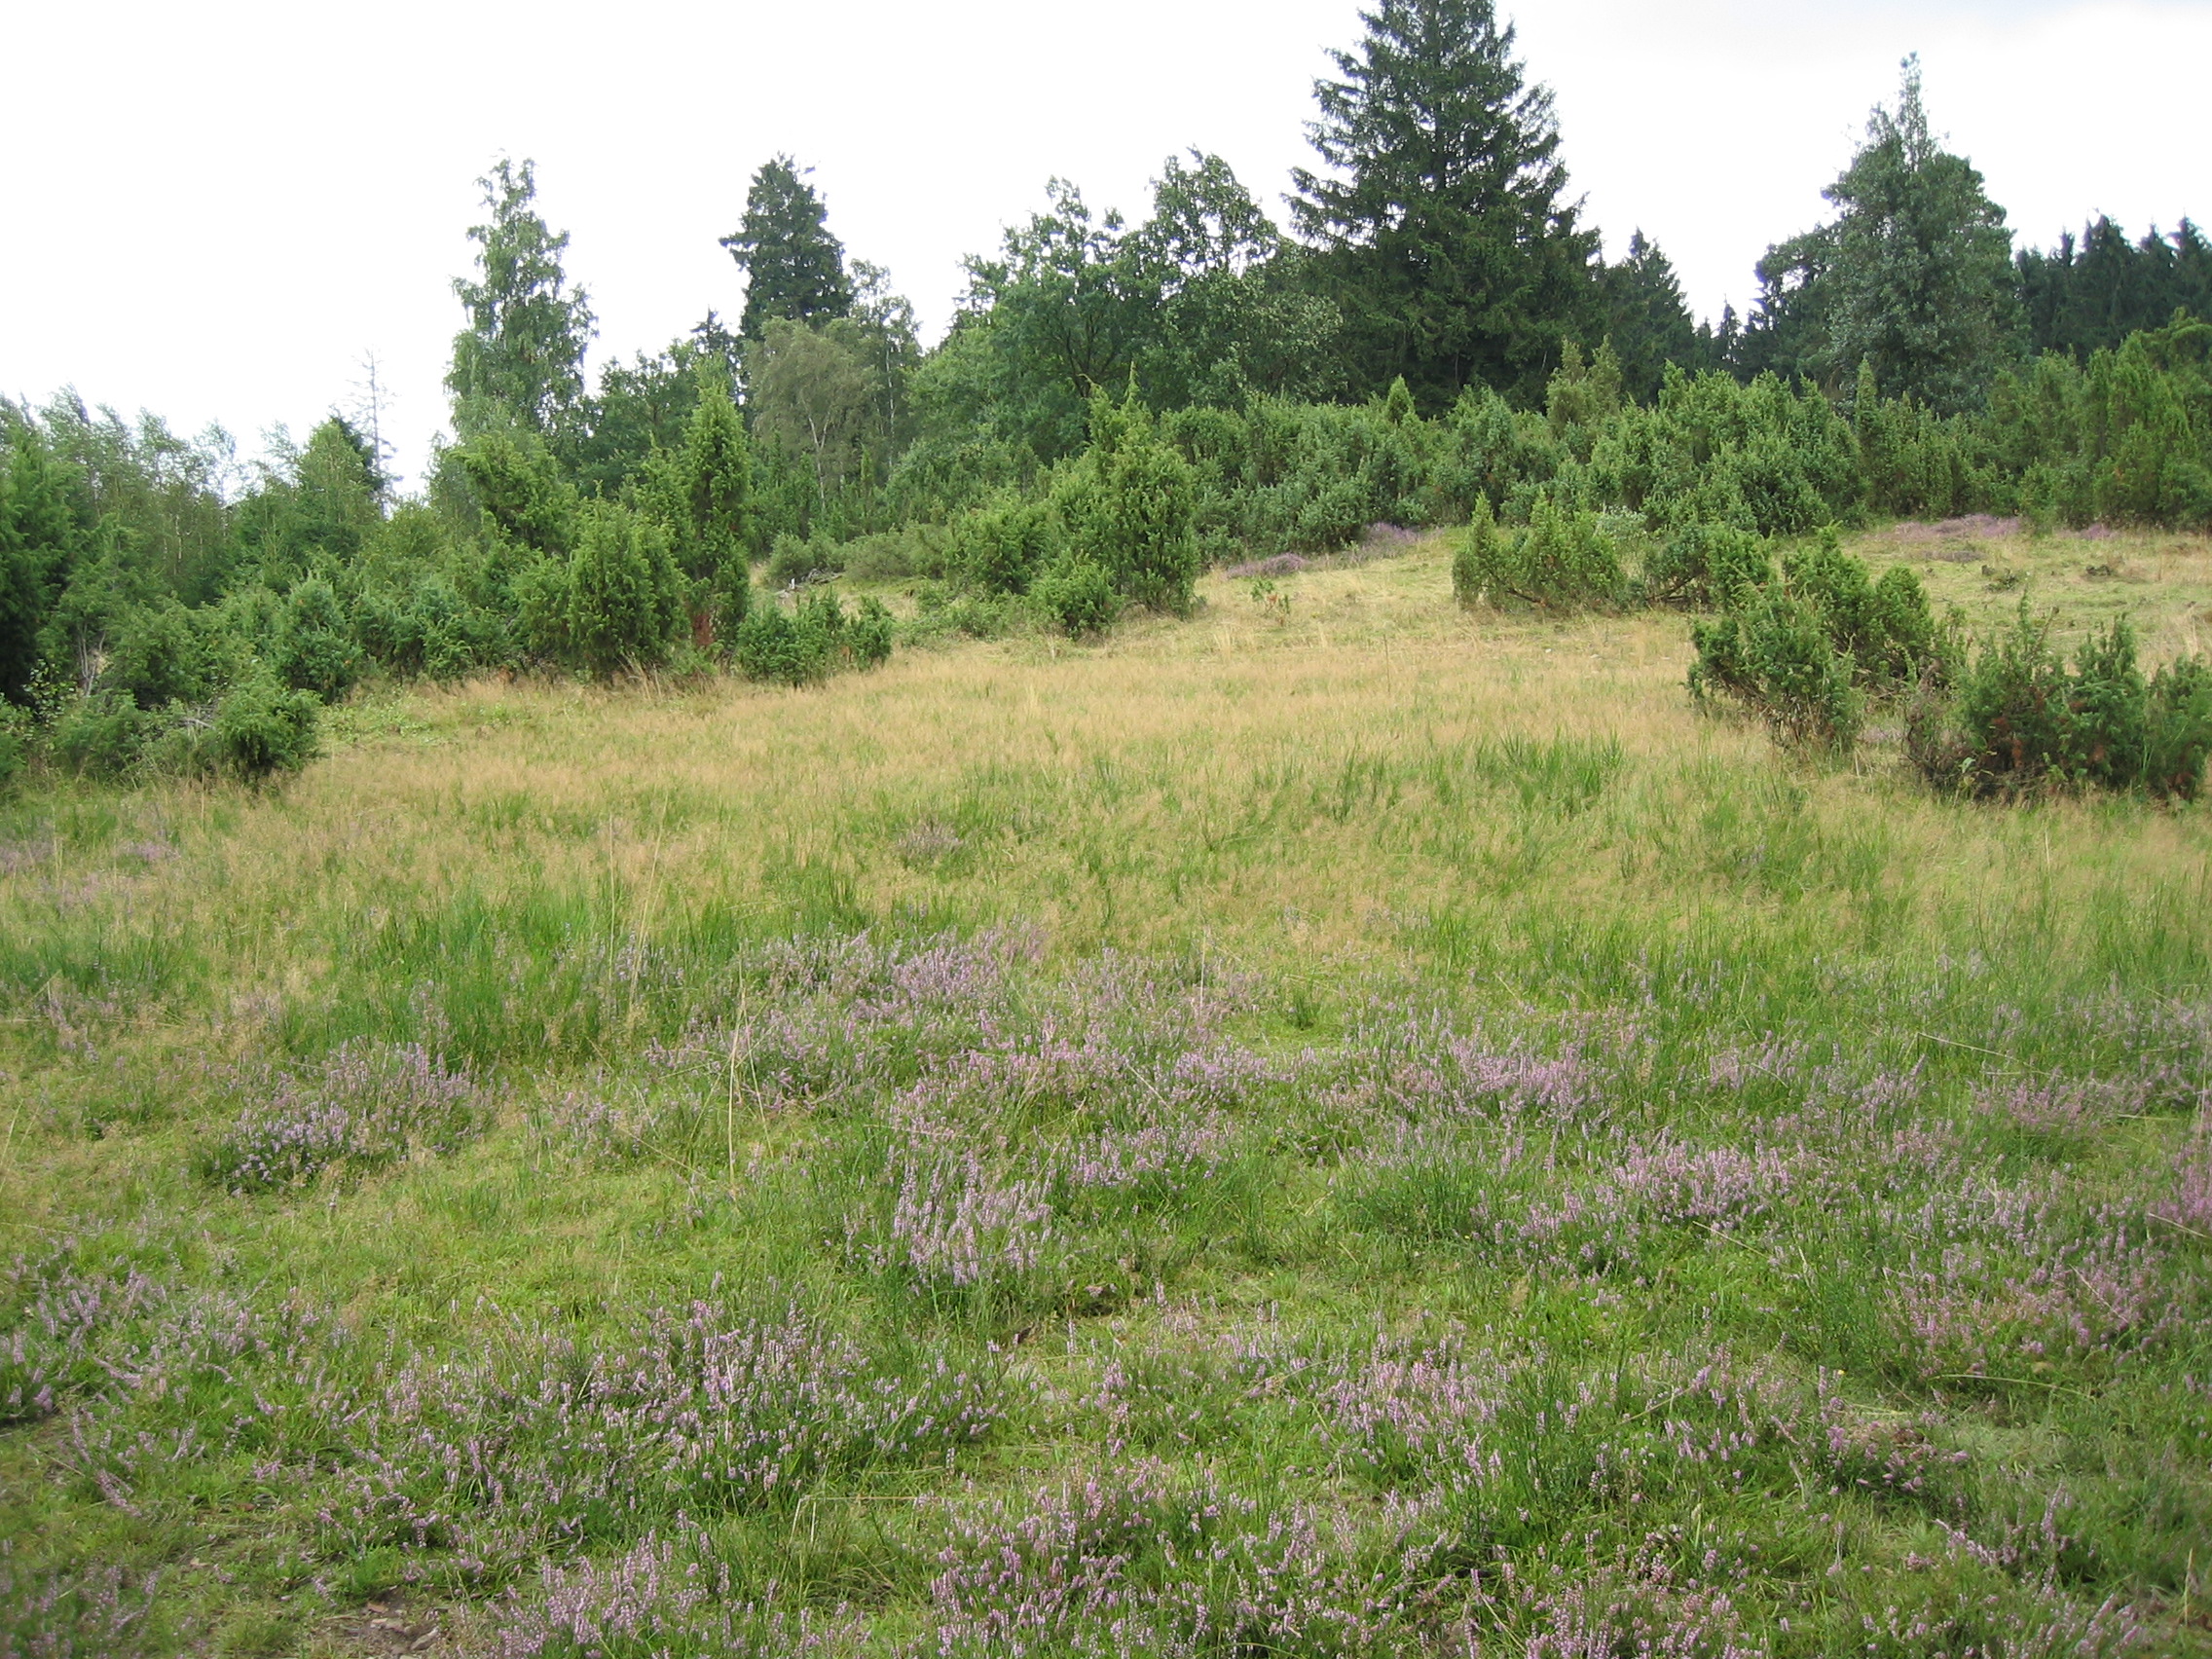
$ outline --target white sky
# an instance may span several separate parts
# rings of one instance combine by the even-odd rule
[[[277,422],[299,432],[354,395],[365,350],[383,359],[400,470],[416,474],[445,412],[440,379],[459,313],[448,282],[466,269],[477,178],[498,152],[536,159],[543,212],[572,236],[568,264],[602,319],[593,360],[660,347],[712,308],[735,316],[739,276],[715,240],[736,226],[751,169],[779,148],[811,165],[848,252],[886,265],[933,332],[949,317],[963,253],[988,248],[1059,173],[1094,203],[1141,213],[1162,156],[1191,145],[1220,151],[1278,217],[1327,48],[1358,37],[1351,0],[1121,0],[1111,8],[995,0],[846,0],[842,6],[436,2],[346,8],[222,0],[198,5],[10,0],[0,18],[0,93],[11,159],[0,174],[0,392],[38,399],[71,384],[91,402],[156,410],[185,431],[219,419],[250,449]],[[1531,76],[1556,90],[1567,166],[1614,253],[1640,225],[1671,254],[1700,313],[1750,300],[1752,263],[1769,243],[1813,224],[1872,103],[1894,97],[1899,57],[1921,53],[1933,123],[1979,165],[2021,237],[2041,246],[2102,210],[2139,236],[2151,221],[2212,220],[2212,145],[2203,127],[2212,0],[1527,0],[1510,5]]]

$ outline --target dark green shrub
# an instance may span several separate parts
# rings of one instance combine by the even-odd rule
[[[2140,670],[2132,628],[2123,618],[2083,644],[2071,671],[2049,639],[2049,621],[2031,616],[2024,604],[2013,626],[1984,646],[1961,681],[1955,702],[1924,705],[1909,735],[1911,758],[1934,783],[1983,794],[2019,795],[2046,787],[2143,792],[2155,797],[2195,798],[2212,746],[2212,668],[2194,655],[2164,666],[2147,682]]]
[[[775,537],[766,570],[769,586],[778,589],[788,589],[818,578],[827,578],[841,572],[843,566],[838,547],[821,534],[805,538],[785,532]]]
[[[1035,612],[1035,594],[1028,599],[1012,595],[983,593],[971,588],[950,589],[937,582],[927,582],[917,590],[917,612],[908,629],[910,639],[940,638],[957,634],[978,639],[997,639],[1018,630]]]
[[[1874,584],[1869,614],[1868,652],[1862,665],[1895,686],[1929,678],[1941,684],[1955,676],[1963,649],[1956,618],[1948,625],[1936,619],[1918,574],[1904,566],[1892,566]]]
[[[462,480],[484,521],[501,538],[541,553],[565,556],[575,543],[580,530],[579,503],[575,487],[561,476],[560,466],[539,438],[528,430],[480,432],[464,445],[447,452],[441,473],[450,465],[453,475]]]
[[[2065,665],[2049,642],[2048,622],[2032,617],[2023,602],[2015,626],[1985,645],[1963,680],[1955,706],[1927,714],[1915,756],[1934,781],[1965,786],[1980,793],[2016,793],[2039,782],[2064,764],[2069,685]]]
[[[1783,536],[1810,532],[1830,518],[1831,506],[1809,474],[1804,457],[1787,432],[1762,428],[1727,459],[1724,472],[1762,535]]]
[[[2065,725],[2068,769],[2072,782],[2110,791],[2129,790],[2142,780],[2150,713],[2149,688],[2140,670],[2131,628],[2122,617],[2115,620],[2107,631],[2084,642],[2079,650]]]
[[[605,676],[627,666],[653,667],[662,662],[687,615],[685,585],[671,557],[663,528],[615,504],[594,501],[581,510],[575,549],[563,573],[565,624],[562,654],[571,665]]]
[[[2132,334],[2118,350],[2094,353],[2087,371],[2085,437],[2095,458],[2090,469],[2096,513],[2106,519],[2212,529],[2212,323],[2179,316],[2168,328]]]
[[[796,686],[818,682],[843,666],[875,666],[890,655],[892,624],[888,611],[873,598],[864,601],[856,616],[848,618],[835,592],[824,589],[803,596],[793,610],[787,611],[778,604],[765,602],[753,609],[736,631],[736,657],[741,671],[754,680]]]
[[[905,530],[863,536],[847,544],[840,553],[845,573],[857,580],[871,582],[888,582],[907,579],[919,573],[917,532],[910,526]]]
[[[846,629],[847,647],[855,666],[864,669],[879,666],[892,655],[895,625],[889,610],[875,597],[869,596],[861,600]]]
[[[1895,690],[1931,677],[1938,683],[1948,681],[1956,665],[1957,647],[1949,634],[1936,621],[1916,572],[1896,565],[1873,581],[1864,563],[1841,551],[1836,532],[1830,527],[1824,530],[1813,545],[1785,556],[1784,572],[1790,592],[1818,611],[1833,646],[1852,660],[1854,676],[1863,685]]]
[[[1112,579],[1103,567],[1088,559],[1064,557],[1038,580],[1034,589],[1036,599],[1055,624],[1072,639],[1102,632],[1111,627],[1121,608]]]
[[[1479,510],[1454,564],[1455,590],[1463,605],[1486,601],[1501,608],[1519,607],[1560,611],[1616,607],[1627,599],[1628,586],[1614,540],[1593,512],[1560,506],[1548,490],[1535,498],[1528,527],[1510,532],[1493,525],[1487,510]]]
[[[368,655],[398,675],[424,675],[439,682],[459,680],[475,670],[508,661],[513,647],[512,629],[498,612],[469,602],[443,571],[424,571],[402,589],[372,589],[362,594],[355,605],[355,626]],[[565,596],[558,581],[561,567],[547,560],[541,570],[548,589],[522,610],[522,620],[537,622],[553,639],[538,654],[557,659],[565,630]],[[522,582],[517,597],[532,587]]]
[[[32,721],[28,711],[0,700],[0,793],[7,793],[27,769],[33,741]]]
[[[2162,667],[2152,678],[2149,698],[2149,722],[2144,744],[2144,786],[2154,797],[2196,798],[2212,750],[2212,666],[2194,654]]]
[[[1697,521],[1677,529],[1661,546],[1643,571],[1640,592],[1645,603],[1726,608],[1744,602],[1773,581],[1774,566],[1766,544],[1756,534],[1726,522]]]
[[[848,624],[839,596],[833,590],[822,589],[800,596],[795,609],[794,620],[809,655],[820,664],[817,677],[826,675],[837,666],[847,645]]]
[[[274,653],[276,672],[292,687],[313,691],[326,701],[338,698],[360,678],[362,652],[334,589],[326,579],[314,575],[296,585],[287,599]]]
[[[287,687],[268,674],[258,674],[232,687],[216,705],[209,729],[211,742],[206,752],[216,769],[248,781],[260,781],[277,772],[297,770],[317,754],[320,700],[311,691]]]
[[[1473,608],[1484,599],[1486,579],[1496,563],[1495,544],[1498,533],[1488,498],[1478,496],[1467,530],[1455,552],[1452,569],[1454,596],[1460,608]]]
[[[65,704],[54,722],[49,743],[56,763],[77,774],[113,779],[126,775],[135,767],[145,747],[162,726],[159,717],[140,708],[128,693],[112,690],[98,690]]]
[[[1387,401],[1356,407],[1302,403],[1272,397],[1253,400],[1243,413],[1243,444],[1234,455],[1222,455],[1205,484],[1208,517],[1219,521],[1229,539],[1256,549],[1333,552],[1352,544],[1373,522],[1420,523],[1433,516],[1457,517],[1460,510],[1423,483],[1425,424],[1402,407],[1394,420]],[[1209,527],[1208,542],[1216,552],[1227,552]]]
[[[765,600],[752,609],[736,631],[733,655],[742,673],[751,680],[798,686],[820,678],[823,668],[792,614],[773,601]]]
[[[953,557],[955,568],[984,592],[1025,594],[1038,572],[1051,563],[1058,547],[1057,523],[1049,503],[1006,498],[994,504],[974,510],[953,523]]]
[[[100,682],[104,686],[128,694],[141,710],[158,710],[172,702],[198,702],[209,693],[210,654],[199,616],[171,598],[156,603],[128,610],[120,621]]]
[[[1841,749],[1855,740],[1863,719],[1864,698],[1856,685],[1851,657],[1836,648],[1820,613],[1804,600],[1769,589],[1753,589],[1738,606],[1714,621],[1693,624],[1692,638],[1699,656],[1690,673],[1690,688],[1699,701],[1723,692],[1760,714],[1785,745]]]
[[[1494,389],[1476,384],[1464,390],[1451,412],[1428,429],[1428,452],[1420,493],[1426,504],[1424,512],[1394,511],[1373,515],[1404,522],[1447,523],[1473,516],[1478,498],[1495,505],[1551,479],[1567,453],[1542,415],[1514,409]]]
[[[894,518],[911,523],[940,523],[1009,489],[1024,489],[1034,482],[1039,461],[1025,446],[970,429],[962,433],[925,434],[901,456],[885,484],[884,504]]]
[[[1196,490],[1192,468],[1180,454],[1156,438],[1150,417],[1133,401],[1118,405],[1100,394],[1091,403],[1092,446],[1055,490],[1054,504],[1079,557],[1104,571],[1117,590],[1152,609],[1188,613],[1199,566],[1193,525]]]
[[[1840,747],[1854,739],[1863,719],[1866,694],[1890,698],[1913,690],[1937,694],[1956,673],[1959,651],[1954,633],[1936,622],[1917,575],[1899,566],[1874,581],[1862,562],[1843,552],[1831,527],[1811,545],[1785,556],[1781,582],[1774,581],[1764,552],[1728,543],[1721,576],[1707,571],[1706,586],[1725,594],[1726,612],[1718,619],[1692,627],[1698,660],[1690,676],[1694,695],[1726,693],[1763,716],[1784,743]]]

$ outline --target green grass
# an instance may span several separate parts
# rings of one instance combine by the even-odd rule
[[[1688,705],[1678,617],[1516,624],[1457,613],[1438,544],[1405,558],[1282,578],[1272,608],[1216,580],[1195,621],[1134,624],[1095,648],[1041,638],[944,646],[812,691],[484,683],[349,706],[333,755],[277,793],[42,786],[0,806],[0,1253],[20,1259],[0,1293],[0,1652],[388,1652],[435,1625],[443,1650],[561,1652],[550,1608],[630,1595],[636,1617],[607,1653],[790,1651],[803,1623],[832,1651],[1077,1652],[1118,1617],[1129,1651],[1629,1651],[1836,1653],[2210,1651],[2199,1546],[2211,1532],[2209,835],[2200,812],[2063,799],[1998,811],[1931,799],[1883,742],[1819,769]],[[2096,547],[2161,575],[2154,648],[2181,648],[2201,545]],[[1938,560],[1936,595],[2004,611],[2018,592],[1979,593]],[[2125,582],[2063,589],[2075,629]]]

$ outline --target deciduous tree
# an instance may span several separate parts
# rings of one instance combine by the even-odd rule
[[[875,402],[868,343],[850,319],[838,317],[815,327],[792,319],[772,318],[765,324],[763,336],[748,353],[749,397],[756,432],[811,467],[819,505],[827,507],[831,496],[859,469]]]

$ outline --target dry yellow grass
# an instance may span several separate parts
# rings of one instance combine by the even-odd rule
[[[1288,608],[1255,602],[1246,582],[1209,577],[1195,621],[1142,620],[1096,646],[1034,638],[903,653],[884,671],[795,693],[728,682],[607,690],[527,681],[401,693],[345,712],[335,752],[279,794],[258,799],[178,791],[143,796],[136,811],[173,831],[187,856],[145,867],[96,849],[25,862],[3,882],[14,905],[92,880],[84,904],[114,907],[119,930],[181,923],[216,958],[237,1001],[300,995],[332,967],[313,952],[401,907],[471,894],[494,903],[547,889],[593,893],[642,938],[711,903],[771,913],[798,879],[835,880],[866,915],[931,908],[960,919],[1024,918],[1070,944],[1332,954],[1394,947],[1386,920],[1534,891],[1605,909],[1677,912],[1777,902],[1747,857],[1784,822],[1832,846],[1880,841],[1878,885],[1976,903],[2022,859],[2061,888],[2194,885],[2205,849],[2197,819],[2088,804],[2022,814],[1965,810],[1924,797],[1879,742],[1843,769],[1809,770],[1785,763],[1756,725],[1698,714],[1685,695],[1686,623],[1665,614],[1550,624],[1459,613],[1450,603],[1446,537],[1404,558],[1280,578]],[[1562,826],[1512,811],[1467,777],[1468,758],[1509,739],[1618,742],[1621,777],[1592,812]],[[2192,582],[2202,548],[2123,555]]]
[[[1978,633],[2005,625],[2025,600],[2032,612],[2055,616],[2060,634],[2070,638],[2124,615],[2133,622],[2146,659],[2155,662],[2212,649],[2212,539],[2169,532],[2133,533],[2089,538],[2063,532],[2040,538],[2023,533],[1992,536],[1975,534],[1963,523],[1949,534],[1932,533],[1928,526],[1907,525],[1860,537],[1852,547],[1877,567],[1902,562],[1918,571],[1939,611],[1956,606]]]
[[[1507,1003],[1575,996],[1572,973],[1547,983],[1545,965],[1600,950],[1635,955],[1701,943],[1731,961],[1758,947],[1920,960],[2011,946],[2073,963],[2162,928],[2181,944],[2203,940],[2212,912],[2212,843],[2203,815],[2092,801],[1999,811],[1936,800],[1903,772],[1894,742],[1868,744],[1845,766],[1794,765],[1752,723],[1698,714],[1684,692],[1687,624],[1669,614],[1548,623],[1459,612],[1449,601],[1447,537],[1398,559],[1279,579],[1286,608],[1255,602],[1247,582],[1208,577],[1195,620],[1139,619],[1098,646],[1036,638],[900,653],[885,670],[795,693],[722,682],[608,689],[523,680],[392,693],[341,711],[333,752],[277,793],[166,788],[127,797],[92,790],[25,803],[0,880],[0,928],[52,969],[10,1012],[16,1044],[0,1088],[0,1207],[19,1223],[6,1249],[95,1190],[128,1189],[143,1153],[67,1129],[79,1093],[136,1089],[188,1122],[220,1064],[361,1029],[361,1003],[406,1011],[409,974],[438,976],[482,917],[495,930],[538,905],[586,946],[676,950],[705,913],[733,915],[756,936],[810,925],[912,927],[1033,923],[1071,957],[1107,945],[1325,983],[1438,961]],[[623,1032],[643,1041],[637,993],[579,1050],[573,1007],[534,980],[511,993],[530,1037],[513,1061],[620,1060]],[[1619,757],[1582,810],[1516,793],[1510,743]],[[166,953],[184,964],[142,999],[108,1008],[72,988],[71,966]],[[55,1059],[87,1031],[113,1078]],[[541,936],[521,954],[568,948]]]

